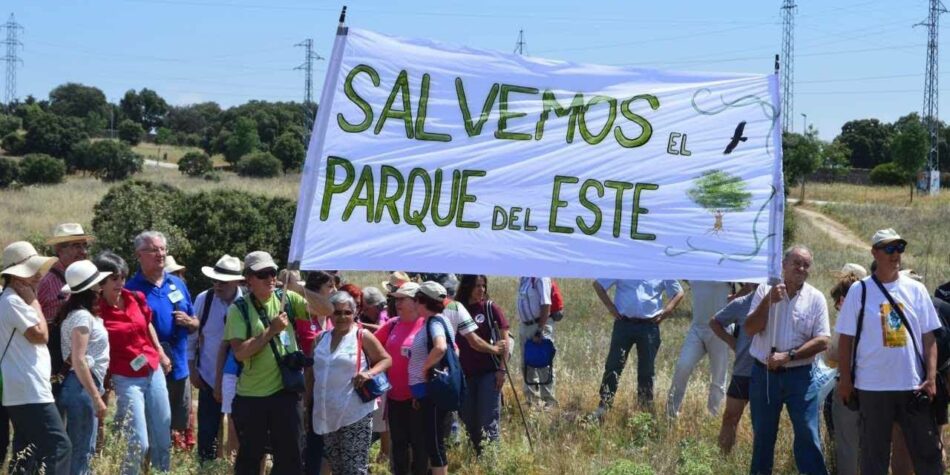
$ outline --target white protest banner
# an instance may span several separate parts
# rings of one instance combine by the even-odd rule
[[[667,278],[728,281],[760,281],[779,275],[784,194],[782,181],[778,81],[774,75],[688,73],[568,63],[386,36],[370,31],[339,29],[307,156],[289,258],[302,269],[392,270],[576,277]]]

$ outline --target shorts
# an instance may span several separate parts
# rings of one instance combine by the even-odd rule
[[[236,388],[238,377],[237,375],[229,374],[224,374],[222,377],[222,389],[221,387],[222,399],[221,410],[223,414],[232,414],[232,405],[236,392]]]
[[[388,432],[388,424],[384,416],[386,408],[386,397],[380,397],[378,400],[378,408],[373,412],[372,427],[372,431],[375,433],[383,433]]]
[[[191,386],[189,378],[185,377],[180,380],[171,380],[166,378],[166,383],[168,394],[171,413],[171,429],[177,431],[184,431],[188,428],[191,405]]]
[[[727,390],[727,396],[731,398],[747,401],[749,400],[749,395],[751,376],[743,376],[733,375]]]

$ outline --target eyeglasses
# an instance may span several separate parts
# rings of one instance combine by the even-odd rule
[[[881,250],[887,254],[891,255],[895,253],[901,254],[905,252],[906,247],[906,243],[902,242],[899,242],[877,247],[877,249]]]
[[[276,270],[270,269],[267,269],[251,273],[254,277],[260,280],[266,280],[276,278],[277,274]]]
[[[333,315],[338,317],[341,316],[350,316],[354,314],[354,311],[350,310],[334,310]]]

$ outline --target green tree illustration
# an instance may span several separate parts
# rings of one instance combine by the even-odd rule
[[[723,230],[723,214],[728,211],[741,211],[747,208],[751,203],[751,193],[747,192],[745,182],[739,177],[720,170],[711,170],[704,173],[694,181],[694,186],[687,191],[687,195],[697,204],[714,213],[715,219],[714,225],[711,231],[717,234]]]

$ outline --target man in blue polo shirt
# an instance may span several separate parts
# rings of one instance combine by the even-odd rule
[[[171,428],[173,440],[179,448],[188,449],[194,445],[194,435],[188,430],[191,401],[191,391],[188,383],[189,369],[187,358],[187,335],[199,328],[199,320],[195,318],[191,297],[185,284],[181,279],[164,271],[164,261],[167,254],[167,240],[160,231],[144,231],[134,238],[135,253],[140,265],[139,271],[126,284],[126,289],[142,292],[153,312],[153,325],[163,348],[172,365],[166,376],[166,380],[172,416]]]
[[[601,420],[612,403],[628,355],[635,344],[637,352],[638,402],[641,409],[652,412],[655,369],[655,361],[660,345],[660,335],[659,324],[672,313],[684,296],[683,288],[676,280],[598,279],[593,284],[596,294],[607,309],[613,322],[611,340],[600,390],[600,404],[594,415],[595,419]],[[613,286],[617,288],[613,301],[607,292]],[[665,292],[667,301],[664,306],[663,296]]]

